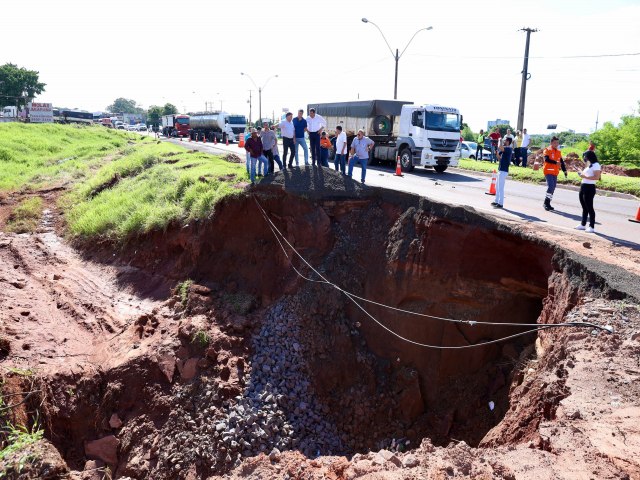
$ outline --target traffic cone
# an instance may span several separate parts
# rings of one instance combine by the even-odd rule
[[[214,135],[214,144],[216,144],[217,146],[218,140],[217,142],[217,137],[218,136]]]
[[[206,143],[206,135],[203,135],[203,143]]]
[[[238,145],[239,148],[244,148],[245,145],[244,136],[240,136],[240,139]]]
[[[627,219],[631,222],[636,223],[640,223],[640,207],[638,207],[638,208],[635,219]]]
[[[401,169],[400,156],[397,156],[396,171],[394,175],[395,176],[403,177],[402,171]]]
[[[489,192],[485,192],[485,194],[490,195],[496,195],[496,191],[497,173],[495,169],[494,168],[492,175],[491,183],[490,187]]]
[[[227,136],[226,141],[226,145],[228,146],[229,145],[229,141]]]

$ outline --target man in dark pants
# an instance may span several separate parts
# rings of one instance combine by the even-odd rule
[[[323,117],[317,114],[314,108],[309,109],[309,117],[306,119],[307,123],[307,131],[309,134],[312,163],[315,167],[317,161],[319,167],[320,165],[320,136],[324,128],[326,128],[326,123]]]
[[[269,128],[268,122],[263,122],[263,129],[261,135],[260,135],[263,146],[263,154],[267,159],[269,163],[269,173],[272,174],[275,172],[273,149],[274,145],[277,144],[277,138],[274,131]],[[284,169],[283,166],[279,159],[277,160],[280,170]]]
[[[294,150],[295,142],[295,131],[294,126],[292,120],[292,113],[288,112],[284,121],[280,122],[279,127],[281,131],[283,143],[283,156],[282,161],[284,165],[287,165],[287,153],[290,149],[290,156],[288,164],[288,168],[292,168],[295,154]]]

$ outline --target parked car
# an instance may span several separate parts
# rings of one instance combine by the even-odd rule
[[[465,158],[476,159],[477,143],[475,142],[465,142],[467,141],[461,143],[461,158]],[[482,153],[482,160],[490,160],[490,152],[483,148]]]
[[[144,132],[148,131],[148,129],[146,125],[140,125],[138,129],[138,131],[144,131]]]

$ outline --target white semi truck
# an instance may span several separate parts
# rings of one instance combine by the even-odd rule
[[[450,166],[457,166],[460,155],[460,133],[462,122],[462,117],[456,108],[428,104],[424,105],[415,105],[411,102],[391,100],[370,100],[362,101],[309,104],[307,110],[314,108],[327,122],[327,132],[330,137],[335,136],[336,126],[341,125],[347,136],[349,147],[358,130],[363,129],[366,135],[374,141],[375,145],[370,154],[369,163],[373,164],[379,161],[395,161],[399,157],[403,172],[410,172],[417,166],[432,168],[436,171],[442,173]]]
[[[190,127],[189,134],[192,139],[197,140],[205,138],[209,141],[214,141],[214,138],[221,142],[235,142],[244,134],[246,127],[246,118],[242,115],[236,115],[225,112],[201,112],[190,115]]]

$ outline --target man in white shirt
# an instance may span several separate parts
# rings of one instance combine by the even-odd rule
[[[309,115],[306,120],[307,122],[307,131],[309,135],[311,155],[312,159],[312,165],[315,166],[317,161],[320,167],[320,136],[324,128],[326,128],[326,122],[323,117],[317,114],[314,108],[309,109]]]
[[[525,128],[522,135],[522,142],[520,148],[520,155],[522,159],[521,165],[526,168],[528,163],[527,159],[528,157],[527,152],[530,145],[531,141],[530,135],[527,133],[527,129]]]
[[[342,126],[336,126],[336,140],[335,145],[336,149],[335,152],[334,166],[336,171],[340,170],[343,175],[346,174],[346,165],[347,143],[347,139],[346,134],[343,130]]]
[[[279,127],[281,131],[283,143],[283,156],[282,161],[284,165],[287,165],[287,153],[290,149],[290,156],[288,164],[289,169],[293,167],[292,163],[295,155],[294,149],[295,145],[295,133],[294,126],[292,120],[292,113],[287,111],[286,116],[284,121],[280,122]]]

